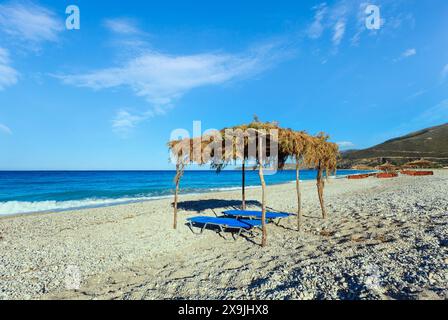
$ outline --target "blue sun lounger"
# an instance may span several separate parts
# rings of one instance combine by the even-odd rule
[[[248,231],[255,227],[261,227],[261,220],[248,220],[244,219],[238,220],[233,218],[217,217],[212,217],[200,216],[196,217],[188,218],[187,221],[192,232],[196,234],[203,234],[204,229],[208,226],[213,226],[218,228],[220,232],[230,231],[237,234],[239,236],[244,231]],[[200,233],[196,233],[193,230],[193,226],[200,226],[201,228]]]
[[[223,213],[225,216],[237,218],[254,219],[261,219],[262,217],[262,212],[260,211],[238,210],[230,210],[228,211],[224,211]],[[290,216],[291,216],[291,214],[282,212],[266,212],[266,219],[268,220],[272,220],[286,218]]]

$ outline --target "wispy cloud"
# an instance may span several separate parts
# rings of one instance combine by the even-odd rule
[[[425,93],[429,91],[425,89],[421,89],[423,90],[419,90],[415,92],[406,98],[406,100],[410,100],[421,96],[425,94]]]
[[[414,121],[421,123],[432,124],[436,124],[439,122],[446,122],[448,118],[448,99],[445,99],[436,105],[428,109],[418,116]]]
[[[11,135],[12,135],[12,130],[8,127],[5,125],[0,123],[0,133]]]
[[[314,19],[312,23],[309,27],[307,31],[309,37],[313,39],[317,39],[317,38],[321,37],[322,34],[325,28],[323,24],[323,21],[328,9],[326,3],[323,3],[313,8],[315,11]]]
[[[186,93],[196,88],[212,85],[217,85],[258,74],[272,65],[279,57],[285,54],[275,43],[260,46],[240,54],[214,53],[205,53],[193,55],[170,55],[152,51],[147,51],[126,61],[123,65],[80,74],[56,76],[66,84],[98,90],[119,87],[129,87],[137,96],[144,97],[152,106],[154,111],[163,112],[177,99]]]
[[[18,50],[37,52],[41,50],[41,47],[44,42],[57,42],[59,39],[59,32],[63,30],[64,23],[50,10],[46,8],[29,1],[24,0],[0,4],[0,35],[2,42],[8,49],[0,47],[0,91],[17,83],[19,78],[19,73],[11,65],[9,51]]]
[[[59,20],[53,12],[46,8],[28,1],[23,2],[11,2],[4,4],[0,4],[0,31],[14,40],[36,45],[46,41],[54,42],[58,40],[58,33],[62,30],[64,25],[62,20]]]
[[[111,18],[103,20],[103,26],[111,33],[112,37],[109,42],[114,48],[118,48],[123,57],[130,57],[140,55],[151,50],[152,46],[148,41],[149,34],[141,29],[140,28],[137,20],[130,18]],[[121,60],[127,60],[127,58],[121,58]]]
[[[402,55],[403,58],[405,58],[413,56],[417,54],[417,52],[415,48],[410,48],[412,49],[407,49]]]
[[[350,44],[354,46],[359,45],[364,34],[373,35],[379,35],[409,25],[413,26],[414,22],[413,15],[402,11],[400,6],[383,0],[377,0],[374,4],[380,7],[381,19],[380,23],[381,27],[380,30],[369,30],[366,26],[366,17],[367,19],[366,9],[369,3],[364,0],[340,0],[327,3],[323,3],[312,8],[314,12],[314,16],[312,21],[306,29],[307,36],[312,39],[320,39],[326,32],[330,35],[329,39],[336,49],[341,45],[346,37],[350,37]]]
[[[410,132],[419,130],[425,128],[447,123],[448,115],[448,99],[444,99],[435,105],[424,110],[415,116],[411,118],[404,122],[402,122],[394,128],[390,130],[383,132],[379,137],[378,135],[378,140],[383,140],[407,134]]]
[[[328,6],[325,2],[312,8],[315,12],[313,21],[307,29],[307,35],[312,39],[319,39],[327,29],[332,33],[331,41],[335,47],[339,46],[346,32],[347,21],[351,8],[351,4],[344,1],[340,1],[332,6]]]
[[[347,141],[340,141],[342,142],[337,142],[337,143],[341,149],[347,149],[355,147],[355,144],[353,142]]]
[[[351,45],[356,46],[358,46],[360,42],[362,34],[366,31],[366,16],[365,11],[368,5],[368,3],[364,3],[364,2],[359,5],[359,6],[356,11],[356,18],[355,28],[356,32],[355,33],[351,38]]]
[[[346,22],[343,20],[339,20],[334,27],[334,32],[332,40],[334,45],[337,46],[339,45],[344,36],[346,27]]]
[[[347,22],[351,15],[355,12],[355,5],[343,0],[336,3],[331,9],[329,17],[329,25],[333,30],[332,42],[335,47],[338,47],[345,35],[347,26]]]
[[[441,73],[442,79],[443,80],[447,78],[448,76],[448,64],[446,64],[442,69]]]
[[[416,55],[417,54],[417,50],[415,48],[411,48],[406,50],[397,58],[393,59],[393,62],[398,62],[405,59],[409,58]]]
[[[13,85],[17,83],[19,75],[19,74],[10,64],[9,52],[5,49],[0,47],[0,91],[5,89],[5,88]]]
[[[395,12],[395,15],[389,14],[387,19],[381,19],[383,20],[383,24],[387,25],[389,28],[394,29],[398,29],[406,25],[414,27],[415,25],[415,19],[413,15],[414,14],[403,12]]]
[[[112,121],[112,127],[114,132],[124,137],[126,137],[138,124],[154,115],[153,111],[149,111],[142,114],[135,114],[125,109],[119,109],[115,117]]]
[[[108,19],[104,20],[104,26],[112,32],[123,35],[133,35],[142,33],[138,27],[136,22],[134,20],[126,18],[116,18],[112,19]]]

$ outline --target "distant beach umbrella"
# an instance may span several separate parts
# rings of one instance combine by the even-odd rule
[[[423,159],[419,159],[421,160],[418,160],[406,163],[403,167],[408,168],[433,168],[437,165],[433,162],[428,160]]]
[[[388,162],[384,164],[376,167],[379,170],[383,171],[387,173],[391,173],[395,172],[398,168],[398,167]]]

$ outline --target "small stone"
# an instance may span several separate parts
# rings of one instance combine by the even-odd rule
[[[312,300],[314,297],[315,296],[311,293],[307,292],[303,292],[299,294],[300,301],[301,300]]]

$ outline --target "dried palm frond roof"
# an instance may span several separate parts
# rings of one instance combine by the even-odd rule
[[[258,151],[259,138],[262,137],[264,161],[278,160],[279,164],[283,165],[288,155],[284,154],[284,149],[279,145],[283,140],[278,139],[283,129],[279,127],[277,123],[273,122],[255,122],[226,128],[216,132],[199,137],[171,141],[167,144],[173,155],[180,161],[187,163],[205,164],[210,163],[214,166],[223,166],[232,161],[253,158],[258,159]],[[279,152],[274,152],[273,148],[277,148]],[[252,146],[254,150],[250,150]]]
[[[339,146],[336,144],[328,141],[329,136],[322,132],[317,135],[313,137],[311,137],[307,145],[307,149],[306,156],[305,160],[308,165],[314,167],[320,167],[328,171],[332,171],[336,170],[338,157],[339,157]]]
[[[385,163],[385,164],[377,166],[376,169],[384,171],[388,171],[397,170],[398,168],[398,167],[388,162]]]
[[[203,164],[210,163],[214,168],[221,169],[232,161],[249,159],[258,160],[259,137],[263,138],[263,163],[276,162],[279,168],[283,168],[288,158],[293,157],[297,159],[303,157],[305,163],[313,167],[320,166],[328,170],[334,170],[336,167],[339,150],[337,145],[328,141],[328,136],[323,133],[313,137],[303,131],[297,131],[287,128],[281,128],[277,122],[266,122],[254,121],[250,123],[230,127],[199,137],[170,141],[168,146],[177,162]]]
[[[194,138],[187,138],[179,140],[175,140],[168,142],[168,146],[172,154],[176,158],[176,162],[185,164],[190,163],[194,163],[202,165],[208,162],[208,160],[205,156],[203,150],[207,147],[210,142],[202,137],[198,137]]]
[[[407,167],[416,167],[418,168],[431,167],[435,165],[435,163],[431,161],[423,159],[419,159],[421,160],[418,160],[406,163],[404,166]]]
[[[293,157],[298,158],[304,156],[308,150],[307,147],[309,145],[311,138],[306,132],[302,131],[298,132],[290,129],[285,129],[280,131],[279,138],[280,142],[281,140],[280,146],[283,152]]]

